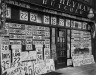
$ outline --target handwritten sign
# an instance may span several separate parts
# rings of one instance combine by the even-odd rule
[[[42,61],[39,63],[35,63],[34,65],[34,69],[35,75],[43,74],[53,71],[55,71],[55,68],[53,59],[47,59],[49,60]]]
[[[73,65],[74,66],[79,66],[89,64],[95,63],[94,60],[94,59],[93,55],[87,55],[85,56],[81,55],[79,56],[74,56],[72,57]]]
[[[26,59],[31,60],[36,60],[36,51],[30,51],[28,54],[28,58]]]
[[[1,64],[3,74],[4,72],[5,71],[10,68],[11,60],[10,61],[11,57],[11,53],[8,49],[7,51],[2,51],[1,56]]]
[[[18,66],[20,64],[21,60],[20,61],[21,51],[21,45],[12,45],[12,64],[13,62],[14,66]]]
[[[25,61],[28,60],[28,52],[21,52],[21,56],[20,57],[21,61]]]

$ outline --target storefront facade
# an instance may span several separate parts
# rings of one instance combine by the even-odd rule
[[[1,51],[1,71],[2,69],[1,75],[27,75],[35,75],[42,74],[53,71],[56,69],[62,68],[70,66],[78,66],[86,64],[86,63],[89,64],[94,62],[92,52],[92,42],[91,29],[91,25],[93,21],[87,18],[88,13],[91,8],[91,7],[85,5],[80,2],[73,0],[26,0],[28,1],[22,0],[5,0],[5,2],[2,1],[2,5],[4,5],[3,9],[3,15],[4,15],[2,19],[3,20],[1,25],[2,27],[0,43]],[[78,58],[82,59],[80,60],[74,60]],[[83,63],[80,63],[81,60],[85,59],[81,62]],[[89,59],[88,60],[88,61],[85,60]]]

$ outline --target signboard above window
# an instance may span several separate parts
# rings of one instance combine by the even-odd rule
[[[91,7],[85,4],[83,3],[85,2],[79,1],[81,2],[74,0],[21,0],[17,2],[18,1],[12,0],[5,0],[8,2],[6,3],[17,5],[17,4],[22,7],[24,6],[21,4],[20,5],[20,1],[25,2],[36,5],[49,8],[49,9],[53,9],[54,10],[63,12],[67,14],[70,14],[76,16],[86,17],[87,19],[87,14],[89,11]]]

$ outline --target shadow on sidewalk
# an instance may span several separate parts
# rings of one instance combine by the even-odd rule
[[[42,74],[43,75],[61,75],[63,73],[51,72],[50,73]]]

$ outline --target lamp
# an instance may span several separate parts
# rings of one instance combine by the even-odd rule
[[[89,11],[89,13],[87,17],[90,19],[94,17],[93,9],[91,8]]]

